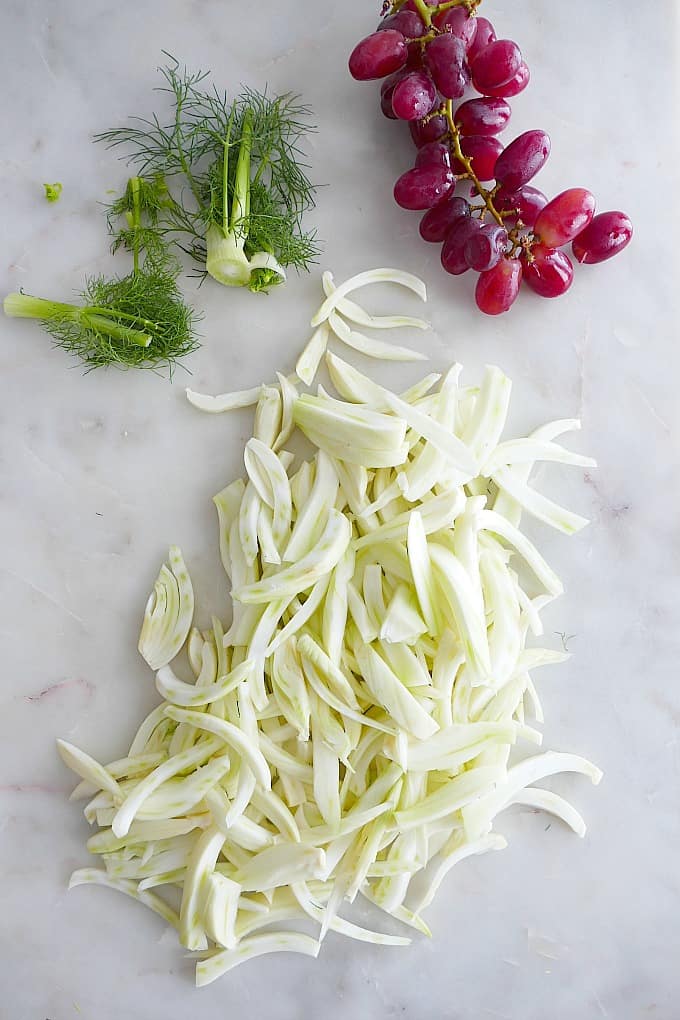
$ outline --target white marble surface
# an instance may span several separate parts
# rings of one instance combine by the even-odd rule
[[[65,890],[71,868],[87,863],[85,821],[66,797],[73,780],[55,756],[54,737],[63,735],[106,759],[121,754],[138,719],[156,702],[153,681],[134,648],[145,595],[170,541],[181,543],[199,593],[201,617],[225,603],[210,496],[237,471],[250,417],[203,418],[184,403],[181,372],[173,385],[151,374],[79,373],[31,324],[0,322],[0,505],[3,680],[0,696],[0,1016],[9,1020],[144,1020],[178,1016],[382,1020],[676,1019],[680,1014],[680,815],[678,640],[679,500],[677,106],[674,102],[677,24],[672,0],[655,3],[653,15],[637,4],[612,0],[486,0],[482,10],[523,47],[535,80],[514,103],[514,130],[542,126],[552,134],[553,156],[538,183],[550,192],[576,183],[593,187],[602,208],[625,208],[636,222],[635,244],[616,262],[581,270],[569,296],[551,304],[525,295],[511,315],[490,321],[472,310],[470,280],[452,280],[438,270],[436,252],[417,238],[417,218],[393,206],[390,183],[407,165],[410,143],[376,109],[376,88],[354,84],[344,71],[348,50],[374,23],[374,4],[359,1],[238,4],[233,0],[4,0],[0,20],[2,256],[0,290],[24,288],[58,297],[77,289],[84,272],[108,266],[99,201],[125,177],[120,163],[88,141],[91,133],[148,107],[161,47],[215,71],[219,82],[301,90],[314,104],[320,128],[311,149],[315,178],[330,185],[320,193],[316,222],[326,245],[323,263],[340,277],[377,264],[395,263],[427,278],[434,332],[424,339],[437,367],[456,357],[475,375],[484,362],[498,362],[515,380],[514,424],[522,429],[554,416],[581,414],[585,428],[579,443],[599,458],[597,473],[551,470],[547,488],[593,518],[592,526],[572,542],[541,529],[541,546],[566,579],[568,594],[548,613],[546,630],[557,647],[564,631],[574,658],[541,685],[547,708],[546,745],[588,753],[607,773],[598,790],[578,778],[557,782],[583,810],[591,826],[585,842],[532,813],[507,814],[500,827],[511,843],[506,852],[467,862],[453,874],[430,914],[436,938],[405,951],[368,948],[329,936],[319,960],[282,957],[259,961],[202,991],[192,989],[192,967],[154,916],[102,889]],[[205,346],[189,362],[195,386],[212,390],[256,384],[275,367],[291,370],[319,289],[316,274],[267,297],[187,286],[205,312]],[[54,207],[41,200],[41,181],[63,180],[64,196]],[[553,940],[548,959],[528,931]]]

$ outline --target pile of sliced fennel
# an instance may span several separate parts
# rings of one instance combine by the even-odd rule
[[[488,367],[479,386],[461,385],[459,364],[442,376],[430,374],[397,396],[328,350],[332,338],[376,358],[417,359],[420,355],[357,331],[428,325],[405,317],[374,317],[348,297],[357,288],[386,280],[426,297],[422,282],[396,270],[376,270],[338,285],[324,273],[325,300],[311,323],[315,331],[298,361],[296,375],[248,391],[211,398],[188,392],[191,402],[212,412],[254,404],[254,433],[244,449],[245,474],[216,495],[221,561],[231,585],[233,608],[228,630],[216,617],[207,631],[193,626],[194,592],[179,548],[171,549],[146,607],[138,648],[154,672],[162,703],[143,721],[125,757],[104,766],[73,745],[59,741],[61,757],[83,779],[72,797],[88,799],[84,816],[100,830],[86,844],[104,867],[76,870],[70,882],[106,885],[140,901],[177,929],[181,945],[197,953],[196,982],[203,986],[249,958],[284,950],[316,956],[327,931],[382,945],[407,945],[409,938],[365,929],[345,916],[359,896],[414,930],[430,934],[422,916],[448,871],[466,857],[506,846],[494,827],[497,815],[515,803],[552,813],[582,836],[586,825],[562,796],[534,784],[559,772],[578,772],[598,783],[602,773],[586,759],[570,753],[528,753],[541,743],[542,709],[530,671],[568,657],[551,649],[526,646],[527,635],[541,635],[540,610],[562,592],[562,583],[520,527],[523,512],[570,535],[587,522],[538,493],[527,481],[537,460],[591,467],[593,461],[556,444],[557,437],[580,426],[577,420],[554,421],[524,438],[503,440],[511,382],[498,368]],[[302,461],[285,448],[297,428],[314,444],[314,456]],[[336,396],[319,384],[314,393],[301,393],[300,382],[311,386],[324,355]],[[194,681],[181,680],[170,664],[182,651],[187,660]]]

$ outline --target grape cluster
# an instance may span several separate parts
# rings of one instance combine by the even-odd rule
[[[475,295],[479,310],[492,315],[507,311],[516,299],[522,282],[540,296],[551,298],[566,293],[574,276],[573,261],[562,248],[571,242],[572,256],[580,263],[602,262],[621,251],[632,238],[632,224],[625,214],[616,210],[595,215],[595,197],[584,188],[570,188],[551,200],[530,184],[550,155],[550,137],[542,130],[525,131],[504,147],[498,137],[508,125],[512,111],[508,99],[522,92],[531,76],[517,43],[497,37],[491,22],[475,13],[480,0],[395,0],[385,8],[379,28],[356,46],[349,59],[350,74],[359,81],[381,79],[381,110],[387,118],[407,121],[417,153],[413,167],[400,176],[393,189],[396,202],[404,209],[424,211],[419,230],[424,241],[442,244],[441,259],[444,270],[457,276],[471,269],[479,273]],[[460,182],[465,189],[465,196],[455,193]]]

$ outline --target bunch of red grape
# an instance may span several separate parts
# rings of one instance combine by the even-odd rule
[[[595,214],[595,198],[584,188],[571,188],[549,201],[544,194],[529,183],[544,165],[550,153],[550,137],[542,130],[525,131],[504,148],[498,137],[511,119],[509,100],[528,85],[530,73],[516,42],[498,38],[487,18],[475,16],[479,0],[395,0],[386,6],[379,28],[356,46],[349,59],[350,74],[359,81],[381,79],[381,110],[387,118],[407,121],[417,152],[414,167],[399,177],[394,188],[395,199],[402,208],[425,211],[419,229],[424,241],[442,243],[441,262],[446,271],[457,276],[471,269],[479,272],[475,295],[478,308],[489,315],[507,311],[516,299],[522,282],[542,297],[559,297],[570,288],[574,273],[573,262],[562,248],[571,241],[573,257],[581,263],[600,263],[621,251],[632,238],[632,225],[625,213],[614,211]],[[455,193],[458,182],[465,184],[467,198]],[[470,85],[478,97],[464,99]]]

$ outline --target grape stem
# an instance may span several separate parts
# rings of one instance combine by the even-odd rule
[[[503,216],[495,207],[491,192],[483,187],[472,166],[472,160],[463,154],[460,142],[460,133],[453,116],[453,100],[447,99],[442,111],[446,118],[455,158],[465,169],[465,174],[459,176],[467,177],[472,183],[478,196],[483,200],[485,210],[489,212],[500,226],[503,226]]]
[[[413,0],[414,7],[426,26],[430,28],[432,24],[432,16],[460,6],[465,7],[472,16],[481,0],[447,0],[435,6],[430,6],[423,0]],[[405,6],[406,0],[392,0],[391,6],[388,2],[384,6],[384,10],[389,9],[392,14],[397,12]]]
[[[417,12],[427,28],[430,28],[432,24],[432,16],[433,8],[429,7],[425,2],[425,0],[413,0]]]
[[[435,13],[441,13],[458,6],[464,6],[471,15],[475,12],[482,0],[447,0],[441,3],[435,8],[429,8]]]
[[[520,235],[522,225],[520,220],[517,225],[513,230],[509,232],[509,239],[512,244],[512,248],[510,253],[510,257],[517,257],[517,253],[521,250],[527,262],[530,263],[534,261],[534,257],[531,250],[536,239],[532,234]]]

